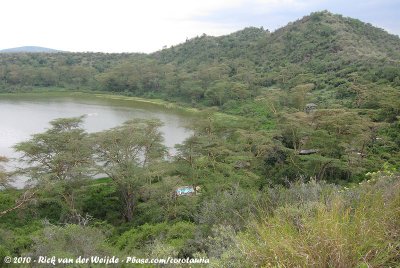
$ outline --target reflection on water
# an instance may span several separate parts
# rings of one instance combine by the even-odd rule
[[[163,131],[165,140],[164,144],[171,148],[176,144],[180,143],[191,135],[191,131],[186,127],[191,121],[192,116],[158,106],[133,101],[115,100],[109,100],[95,97],[94,95],[82,95],[78,97],[63,96],[43,97],[29,95],[9,96],[0,96],[0,155],[17,158],[19,156],[13,151],[12,146],[19,142],[29,139],[32,134],[42,132],[49,127],[48,121],[58,118],[73,117],[85,115],[84,124],[85,129],[89,132],[95,132],[114,127],[130,119],[137,118],[159,118],[164,124],[161,130]]]

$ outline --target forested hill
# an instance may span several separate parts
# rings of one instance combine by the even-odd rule
[[[225,80],[242,83],[247,88],[260,89],[274,85],[282,88],[289,89],[298,85],[311,83],[315,85],[315,94],[325,90],[327,94],[319,94],[323,98],[332,100],[338,98],[351,99],[356,106],[364,105],[369,100],[360,100],[360,95],[355,87],[369,85],[376,83],[392,86],[399,86],[400,40],[398,36],[389,34],[383,30],[355,19],[347,18],[327,12],[314,13],[271,33],[262,29],[254,28],[248,28],[227,36],[217,37],[202,36],[188,41],[184,44],[151,55],[162,63],[178,66],[178,70],[184,69],[189,76],[191,82],[196,81],[195,85],[202,87],[210,81]],[[369,86],[362,91],[368,95]]]
[[[231,59],[239,57],[249,59],[258,66],[268,67],[284,65],[288,63],[295,63],[305,65],[312,65],[316,61],[334,57],[333,60],[346,60],[349,55],[352,60],[366,59],[377,59],[400,60],[400,44],[398,36],[389,34],[383,30],[355,19],[342,17],[341,15],[334,15],[328,12],[316,12],[271,33],[267,30],[251,27],[245,29],[226,36],[216,37],[203,36],[189,40],[183,44],[155,53],[165,63],[170,62],[181,63],[194,61],[200,63],[212,62],[217,59]]]
[[[118,92],[149,97],[158,97],[192,103],[193,105],[222,106],[231,100],[240,101],[253,98],[272,86],[288,90],[300,85],[312,85],[314,100],[327,107],[337,104],[353,107],[370,107],[383,100],[374,94],[378,84],[383,97],[389,97],[400,84],[400,38],[355,19],[347,18],[324,11],[311,14],[272,33],[266,30],[252,27],[221,37],[212,37],[205,35],[188,40],[182,44],[147,55],[143,54],[60,53],[54,54],[0,54],[0,88],[4,91],[12,91],[37,87],[64,87],[70,89],[85,88]]]

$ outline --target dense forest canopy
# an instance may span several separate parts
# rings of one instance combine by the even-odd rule
[[[398,261],[399,216],[400,110],[400,38],[368,24],[325,11],[314,13],[273,32],[259,28],[250,27],[226,36],[216,37],[204,35],[188,40],[184,43],[149,54],[60,53],[0,53],[0,91],[4,93],[39,91],[95,91],[160,99],[199,109],[199,117],[193,125],[194,135],[176,147],[177,154],[167,160],[158,121],[130,121],[119,127],[90,135],[81,128],[82,118],[59,119],[51,122],[51,129],[15,146],[29,166],[16,172],[29,177],[44,189],[31,188],[23,194],[10,187],[11,174],[0,168],[0,187],[7,189],[0,194],[0,257],[8,255],[74,254],[67,241],[74,241],[81,255],[121,253],[148,256],[208,257],[214,261],[215,267],[244,267],[251,261],[260,266],[319,266],[328,264],[337,267],[370,265],[375,266],[391,265]],[[185,185],[199,186],[199,194],[178,198],[172,194],[177,187]],[[107,174],[107,179],[85,180],[97,172]],[[95,248],[88,248],[80,239],[80,235],[95,244]]]

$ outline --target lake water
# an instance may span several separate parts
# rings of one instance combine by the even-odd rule
[[[0,154],[11,158],[19,156],[13,151],[12,146],[19,142],[29,139],[32,134],[43,132],[50,126],[49,121],[58,118],[74,117],[85,115],[84,124],[84,128],[89,132],[95,132],[111,128],[121,124],[129,119],[138,118],[146,118],[144,119],[157,118],[165,124],[161,129],[164,134],[165,141],[164,144],[170,148],[171,153],[174,153],[173,146],[184,141],[188,137],[193,133],[188,127],[193,117],[192,115],[157,105],[130,100],[126,100],[105,98],[98,95],[62,93],[50,94],[45,94],[39,93],[36,94],[0,95]],[[12,161],[10,165],[15,165],[16,161]]]

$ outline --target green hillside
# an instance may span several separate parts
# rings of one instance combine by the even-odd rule
[[[0,88],[6,91],[35,87],[64,87],[69,89],[86,88],[103,90],[150,97],[158,97],[206,106],[214,105],[221,106],[230,100],[243,100],[257,96],[272,86],[288,90],[302,84],[313,84],[313,99],[323,105],[330,107],[336,104],[354,108],[374,106],[399,86],[399,76],[400,42],[398,37],[360,21],[325,12],[316,12],[271,33],[265,30],[251,27],[229,35],[220,37],[212,37],[205,35],[188,40],[184,43],[149,55],[128,54],[74,53],[40,54],[2,54],[0,74],[1,81]],[[383,94],[374,97],[377,86]]]

